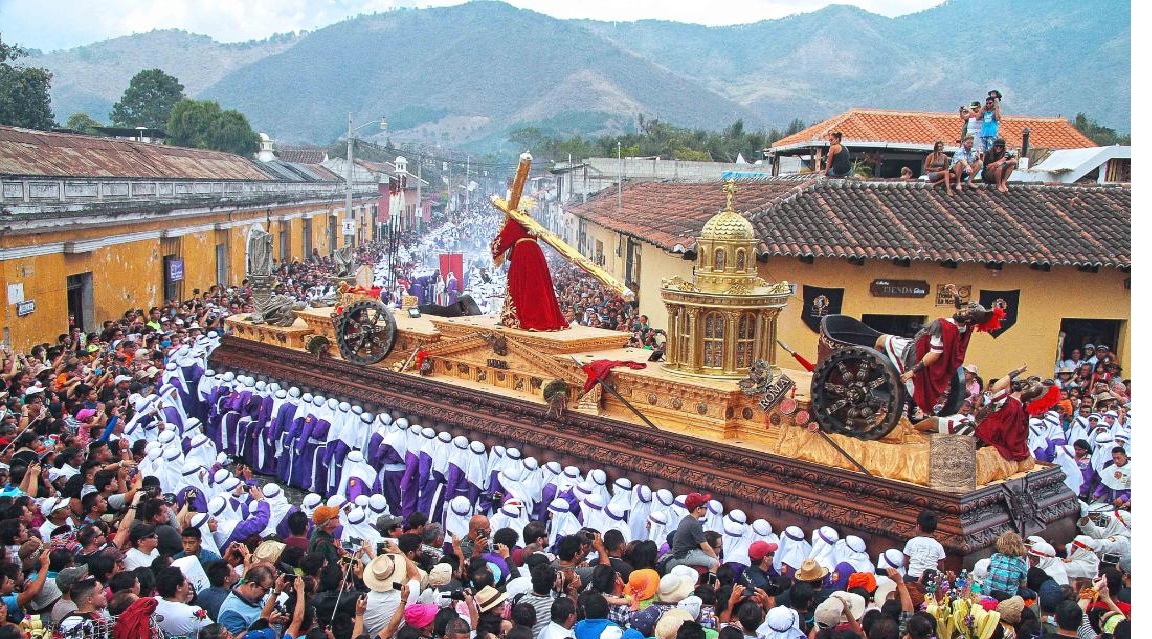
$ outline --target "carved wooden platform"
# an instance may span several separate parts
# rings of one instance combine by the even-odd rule
[[[937,537],[953,557],[963,557],[966,566],[987,554],[999,533],[1012,528],[1026,534],[1068,534],[1079,509],[1058,468],[1048,468],[961,494],[952,493],[760,452],[721,441],[713,441],[570,410],[558,418],[546,415],[547,407],[538,402],[429,378],[354,365],[338,359],[317,359],[305,353],[229,336],[210,358],[214,367],[244,371],[255,376],[273,378],[360,404],[370,411],[384,410],[423,425],[493,444],[513,445],[542,462],[552,460],[588,468],[600,467],[610,473],[678,493],[703,489],[713,493],[728,509],[735,508],[769,519],[777,530],[794,523],[809,529],[826,523],[837,527],[842,534],[858,534],[868,540],[871,553],[901,545],[916,533],[916,515],[927,507],[942,515]]]

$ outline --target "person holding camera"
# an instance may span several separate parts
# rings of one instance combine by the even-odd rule
[[[990,185],[994,184],[999,192],[1004,193],[1008,192],[1007,182],[1009,177],[1017,166],[1016,160],[1007,152],[1005,140],[996,137],[991,143],[989,150],[984,154],[982,177],[983,181]]]
[[[980,135],[982,142],[982,148],[986,151],[992,148],[999,135],[999,128],[1001,120],[1000,101],[1001,95],[999,91],[991,90],[988,95],[981,110],[977,113],[981,122]]]

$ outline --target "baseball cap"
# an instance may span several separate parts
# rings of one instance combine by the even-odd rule
[[[87,565],[82,564],[78,566],[72,566],[65,568],[59,572],[55,580],[57,587],[64,593],[68,593],[70,589],[74,584],[88,576],[88,569]]]
[[[314,524],[321,525],[338,516],[340,512],[338,508],[327,506],[318,506],[313,512],[312,519]]]
[[[377,528],[381,534],[386,535],[394,528],[402,525],[402,519],[399,517],[391,515],[381,515],[377,520]]]
[[[703,494],[694,492],[687,495],[685,499],[685,508],[690,512],[708,503],[712,497],[710,494]]]
[[[766,556],[770,554],[774,554],[778,548],[778,544],[760,540],[750,544],[748,551],[749,558],[753,561],[758,562],[762,560]]]

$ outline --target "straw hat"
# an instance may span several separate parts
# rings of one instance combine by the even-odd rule
[[[378,556],[370,562],[364,570],[363,581],[368,588],[375,592],[388,592],[394,589],[394,577],[405,563],[405,558],[400,554],[387,553]]]
[[[278,561],[286,546],[283,542],[272,540],[268,540],[259,544],[253,552],[252,555],[253,560],[259,562],[266,562],[274,564]]]
[[[503,602],[507,596],[506,594],[498,591],[491,586],[487,586],[477,592],[474,598],[479,612],[487,612],[495,608]]]
[[[660,581],[657,593],[658,600],[665,603],[677,603],[691,594],[695,588],[695,583],[675,574],[667,574],[662,577]]]
[[[829,571],[826,567],[822,566],[813,559],[810,558],[803,561],[800,568],[795,577],[796,581],[804,581],[808,582],[821,580],[828,575]]]

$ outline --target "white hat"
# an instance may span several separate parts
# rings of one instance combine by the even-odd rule
[[[387,503],[385,497],[381,494],[374,494],[369,497],[369,506],[373,511],[382,512],[387,509]]]
[[[314,508],[320,505],[322,498],[319,494],[315,493],[310,493],[304,497],[302,501],[302,506],[306,508]]]
[[[336,494],[329,497],[326,501],[326,505],[330,507],[340,508],[344,506],[348,501],[344,496]]]
[[[262,491],[265,497],[274,498],[282,494],[283,490],[277,484],[269,482],[263,486]]]
[[[118,384],[122,382],[132,382],[132,377],[125,375],[118,375],[113,380],[114,384]]]

